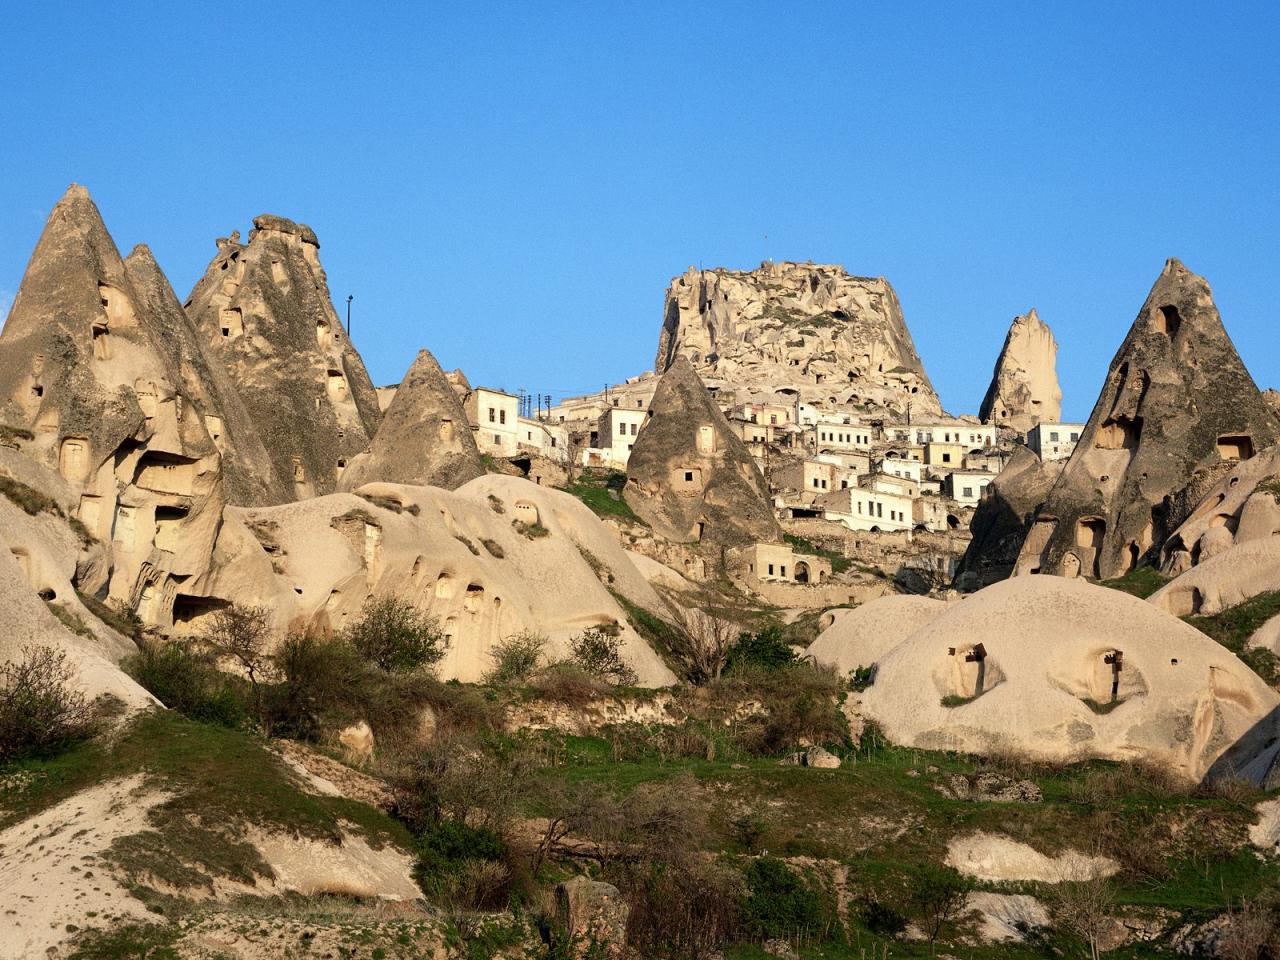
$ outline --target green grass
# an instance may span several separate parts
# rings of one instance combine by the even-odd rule
[[[1140,566],[1120,577],[1108,580],[1099,581],[1099,585],[1125,592],[1143,599],[1148,598],[1168,581],[1154,566]]]
[[[784,534],[785,541],[792,546],[795,553],[817,556],[830,560],[833,573],[838,574],[846,572],[852,567],[853,561],[838,552],[818,547],[805,538],[790,534]]]
[[[1138,567],[1113,580],[1098,580],[1098,586],[1109,586],[1113,590],[1119,590],[1145,600],[1163,586],[1169,582],[1163,574],[1154,567]]]
[[[643,521],[635,514],[622,496],[621,491],[625,481],[625,475],[618,472],[605,473],[588,471],[583,471],[576,481],[562,488],[579,499],[600,517],[611,517],[629,522],[643,525]]]
[[[1183,617],[1186,622],[1207,635],[1235,654],[1270,685],[1280,685],[1280,662],[1272,651],[1264,648],[1246,649],[1247,640],[1265,622],[1280,613],[1280,590],[1257,595],[1246,602],[1213,615]]]
[[[52,805],[78,791],[111,779],[142,773],[158,787],[174,794],[150,813],[151,830],[117,841],[107,855],[144,889],[152,877],[177,887],[209,887],[214,877],[227,877],[248,883],[270,871],[253,846],[240,838],[247,823],[308,838],[337,842],[343,835],[342,822],[351,823],[375,845],[390,843],[409,849],[410,837],[402,826],[372,806],[343,798],[314,796],[302,791],[287,767],[254,735],[218,726],[198,723],[166,711],[152,711],[135,718],[110,745],[100,742],[86,743],[53,760],[21,766],[37,775],[30,785],[0,806],[0,826]]]

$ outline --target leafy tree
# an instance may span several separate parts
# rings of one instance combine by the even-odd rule
[[[907,888],[907,908],[929,941],[931,954],[936,952],[936,942],[946,924],[958,919],[964,909],[972,884],[954,869],[925,863],[913,870]]]
[[[271,636],[268,610],[263,607],[233,604],[216,612],[204,637],[206,643],[216,654],[234,661],[244,671],[251,686],[256,717],[261,721],[263,713],[261,682],[270,675],[272,664],[268,649]]]
[[[495,665],[485,674],[484,681],[490,684],[515,684],[525,682],[536,670],[547,641],[546,636],[527,630],[502,639],[488,652]]]
[[[386,672],[411,671],[425,667],[432,667],[442,659],[447,648],[447,639],[436,618],[420,611],[406,600],[390,595],[369,597],[364,604],[360,618],[343,632],[342,636],[362,657]]]

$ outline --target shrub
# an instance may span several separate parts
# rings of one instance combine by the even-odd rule
[[[91,595],[77,592],[77,596],[88,610],[108,627],[137,642],[143,634],[143,623],[135,611],[122,603],[108,604]]]
[[[797,943],[809,942],[825,936],[831,919],[824,907],[825,893],[777,858],[763,857],[752,862],[745,872],[746,896],[742,909],[746,930],[757,940],[782,939]]]
[[[343,638],[366,660],[387,672],[406,671],[433,666],[444,656],[447,640],[436,618],[417,610],[411,603],[398,597],[386,595],[367,598],[360,618],[343,632]]]
[[[210,662],[187,645],[177,641],[144,644],[137,654],[125,661],[124,669],[141,685],[167,707],[197,721],[235,728],[244,724],[247,713],[245,700],[233,679],[219,672]]]
[[[778,669],[794,665],[797,661],[797,657],[785,640],[782,629],[774,624],[756,633],[742,633],[736,645],[729,651],[725,670],[729,672],[747,667],[758,667],[768,669]]]
[[[500,640],[488,654],[495,664],[484,678],[485,682],[491,684],[516,684],[525,682],[536,670],[547,641],[546,636],[527,630]]]
[[[94,729],[91,708],[83,693],[71,687],[75,671],[67,662],[66,653],[47,646],[22,648],[19,659],[0,666],[0,762],[53,755],[91,736]]]
[[[574,663],[590,674],[617,685],[630,685],[635,683],[637,678],[634,671],[621,656],[620,650],[621,638],[618,632],[602,627],[590,627],[571,640],[572,659]]]
[[[572,705],[583,705],[608,693],[608,685],[599,678],[572,662],[558,662],[550,665],[533,677],[531,685],[545,699]]]
[[[876,666],[873,664],[869,666],[858,666],[852,669],[849,674],[849,686],[851,691],[856,692],[864,691],[874,684],[876,670]]]
[[[510,874],[504,863],[508,853],[507,843],[494,831],[484,827],[471,826],[461,821],[445,819],[433,824],[422,833],[417,844],[418,857],[414,869],[415,878],[427,896],[443,899],[463,909],[491,909],[505,905]]]
[[[723,864],[686,858],[676,863],[645,863],[628,885],[627,896],[629,904],[628,943],[643,957],[661,956],[697,960],[717,955],[723,946],[741,937],[743,886],[741,874]]]
[[[505,558],[505,550],[497,541],[487,538],[482,538],[481,542],[487,551],[494,557],[499,559]]]
[[[354,649],[340,638],[324,638],[301,634],[291,634],[282,642],[274,658],[280,681],[268,691],[265,710],[268,729],[276,735],[315,740],[321,736],[325,716],[346,715],[353,704],[361,700],[366,666]]]

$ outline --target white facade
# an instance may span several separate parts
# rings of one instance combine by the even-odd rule
[[[944,489],[947,497],[962,505],[969,506],[976,505],[982,498],[989,483],[996,477],[992,474],[962,471],[954,471],[947,476],[944,483]]]
[[[966,421],[941,421],[943,422],[888,426],[884,430],[888,438],[923,445],[932,443],[965,445],[972,450],[997,445],[998,426],[991,424],[970,423]]]
[[[466,411],[480,452],[503,457],[514,456],[518,451],[521,436],[519,424],[519,398],[503,392],[477,386],[466,400]]]
[[[544,457],[560,462],[567,462],[568,431],[558,423],[549,423],[522,417],[518,421],[518,445],[522,448],[531,449]]]
[[[870,450],[873,432],[871,427],[863,424],[834,419],[829,417],[819,417],[811,429],[811,435],[818,450],[843,449],[853,449]]]
[[[878,468],[882,473],[892,476],[907,479],[919,484],[923,475],[923,465],[919,461],[905,460],[898,458],[885,458],[878,464]]]
[[[853,530],[866,531],[902,531],[911,529],[913,514],[912,497],[855,487],[843,490],[836,491],[819,499],[826,519],[841,523]]]
[[[1058,460],[1070,457],[1081,436],[1084,425],[1072,423],[1052,423],[1042,422],[1031,429],[1027,434],[1027,444],[1043,460]]]

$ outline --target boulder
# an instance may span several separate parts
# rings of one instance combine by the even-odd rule
[[[1024,434],[1040,422],[1058,422],[1061,418],[1061,391],[1056,373],[1057,344],[1050,329],[1032,308],[1029,312],[1014,319],[997,360],[990,385],[980,407],[979,417],[985,423],[994,423]]]
[[[754,271],[691,269],[672,280],[665,297],[663,325],[654,370],[661,375],[681,356],[689,360],[702,376],[723,385],[722,399],[797,397],[820,408],[868,407],[892,414],[939,415],[942,409],[907,329],[896,293],[885,278],[852,277],[839,265],[767,261]]]
[[[349,462],[339,481],[340,490],[351,490],[365,483],[377,481],[440,487],[454,489],[486,473],[460,400],[434,357],[422,349],[397,389],[367,450]]]
[[[698,543],[716,549],[782,539],[766,482],[750,453],[732,429],[687,359],[678,357],[661,379],[630,454],[624,496],[630,508],[662,537],[678,543]]]
[[[842,765],[839,757],[819,745],[813,745],[804,750],[804,766],[822,769],[837,769]]]
[[[374,734],[366,721],[362,720],[341,730],[337,737],[349,761],[363,765],[372,759],[375,746]]]
[[[223,365],[254,422],[270,456],[278,484],[295,500],[334,492],[350,460],[366,449],[381,417],[377,396],[356,348],[350,342],[331,303],[316,236],[310,228],[281,217],[265,215],[256,218],[247,245],[230,238],[219,242],[217,253],[187,301],[186,309],[210,348]]]
[[[626,936],[629,908],[616,886],[582,876],[576,876],[557,885],[555,892],[555,912],[557,924],[557,935],[564,938],[562,954],[577,958],[603,958],[607,960],[619,960],[627,955]]]
[[[1075,451],[1039,511],[1035,528],[1029,534],[1018,565],[1064,576],[1084,576],[1101,579],[1119,576],[1158,554],[1163,542],[1190,514],[1208,486],[1242,460],[1277,442],[1280,425],[1268,409],[1224,328],[1207,283],[1176,260],[1169,260],[1112,362],[1104,387]]]

